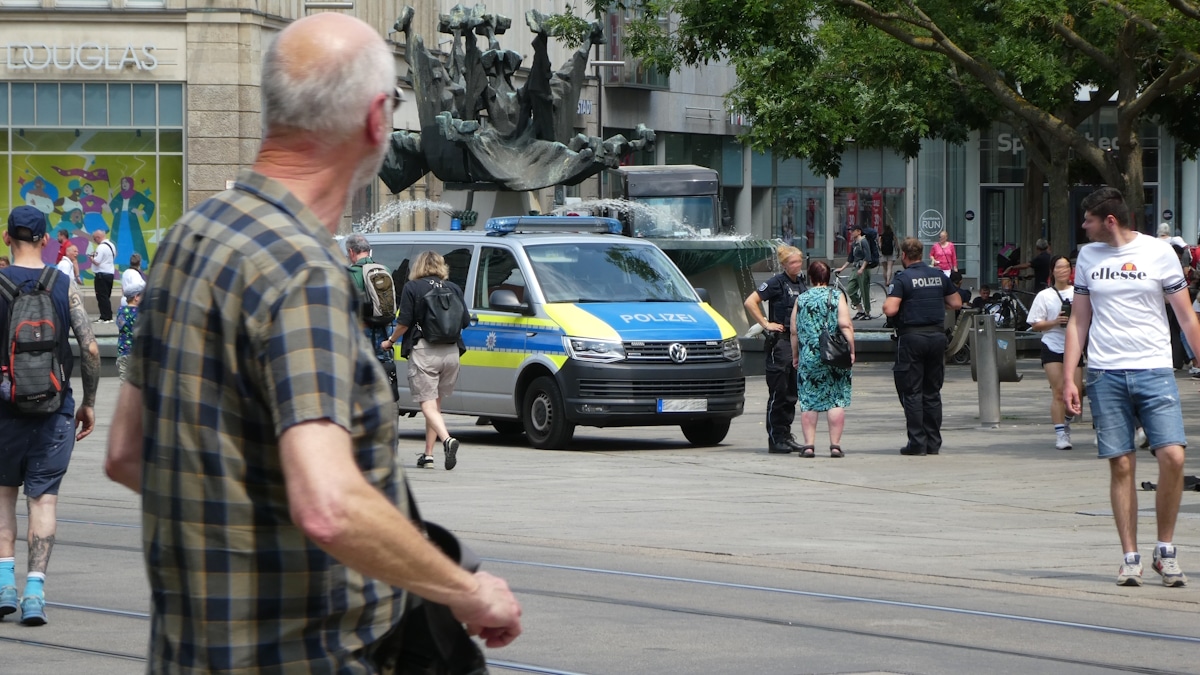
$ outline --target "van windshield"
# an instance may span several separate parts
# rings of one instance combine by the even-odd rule
[[[596,242],[581,244],[542,244],[526,246],[526,252],[547,303],[596,302],[696,302],[697,298],[690,284],[660,249],[652,246],[631,246],[608,242]]]
[[[709,196],[639,197],[631,199],[639,205],[630,210],[634,236],[656,238],[694,238],[700,236],[711,236],[717,232],[716,214],[717,208],[715,197]]]

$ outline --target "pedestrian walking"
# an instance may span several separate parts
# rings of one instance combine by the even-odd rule
[[[944,358],[948,339],[944,327],[946,309],[956,311],[961,308],[961,297],[940,270],[923,264],[923,245],[918,239],[909,237],[903,241],[900,249],[903,268],[894,274],[884,306],[884,314],[892,319],[898,337],[893,371],[896,389],[905,414],[908,442],[899,452],[903,455],[939,455],[942,443],[941,431],[942,415],[941,390],[944,379]]]
[[[801,447],[791,432],[798,397],[796,372],[790,338],[792,312],[797,298],[808,288],[801,274],[803,267],[803,253],[795,246],[781,246],[775,252],[783,271],[762,284],[744,300],[744,305],[755,322],[764,329],[766,336],[766,381],[769,394],[766,409],[766,425],[768,437],[768,453],[783,454],[800,451]],[[768,314],[764,316],[761,306],[763,302],[768,302]]]
[[[94,248],[90,256],[92,263],[94,278],[94,288],[99,314],[98,323],[113,323],[113,312],[111,302],[111,296],[116,269],[115,262],[117,253],[116,248],[112,241],[107,239],[105,231],[99,229],[93,233]]]
[[[373,182],[387,149],[396,105],[394,53],[370,26],[345,14],[317,13],[288,24],[266,48],[261,82],[264,137],[252,169],[240,171],[232,188],[211,197],[183,216],[160,242],[139,314],[129,366],[110,431],[106,472],[114,480],[141,494],[143,545],[152,596],[147,672],[375,673],[383,639],[402,617],[405,589],[448,609],[491,648],[506,645],[521,633],[520,607],[503,581],[484,572],[470,574],[438,550],[409,518],[409,494],[395,456],[397,425],[386,376],[361,330],[355,290],[333,238],[351,193]]]
[[[791,320],[791,345],[794,366],[798,374],[798,401],[801,411],[801,423],[803,438],[800,455],[803,459],[815,457],[814,445],[819,412],[826,412],[831,457],[840,458],[845,455],[840,444],[845,421],[845,410],[851,403],[851,369],[829,365],[822,360],[820,338],[822,332],[834,328],[841,331],[849,342],[851,363],[854,359],[854,330],[845,296],[840,290],[829,287],[830,266],[822,261],[814,261],[808,268],[809,289],[796,300]]]
[[[44,214],[31,206],[18,206],[9,215],[3,240],[13,253],[14,263],[0,270],[0,329],[6,347],[0,357],[0,438],[4,444],[0,456],[0,617],[20,611],[22,625],[38,626],[47,623],[45,589],[48,564],[55,541],[57,496],[70,462],[75,442],[88,436],[94,430],[94,408],[100,373],[100,353],[77,286],[53,267],[47,267],[41,256],[48,240]],[[26,498],[28,558],[25,585],[19,597],[15,579],[16,503],[22,484]],[[68,326],[74,333],[78,344],[83,393],[77,411],[70,382],[74,358],[68,342]],[[48,350],[42,345],[44,327],[35,335],[9,323],[11,309],[26,322],[53,326],[55,344]],[[42,383],[61,377],[61,389],[27,391],[21,382]],[[43,288],[49,293],[50,304],[40,302],[37,293]],[[35,305],[50,315],[35,316]],[[22,360],[18,352],[37,357]]]
[[[958,263],[956,249],[954,243],[949,240],[948,231],[942,230],[938,236],[938,241],[931,246],[930,251],[930,256],[931,264],[936,268],[941,270],[948,279],[951,272],[958,269]]]
[[[433,446],[440,441],[443,447],[445,470],[452,470],[456,465],[460,442],[450,435],[441,412],[441,400],[452,393],[458,377],[460,352],[463,348],[461,330],[471,323],[461,289],[448,279],[449,269],[443,257],[434,251],[423,251],[414,261],[409,280],[401,291],[397,324],[392,334],[382,345],[388,350],[403,336],[408,335],[402,346],[402,356],[409,361],[408,378],[413,399],[419,404],[425,420],[426,435],[424,452],[418,457],[417,468],[433,468]],[[444,302],[430,302],[439,292]],[[439,330],[437,338],[435,333],[440,325],[446,329]]]
[[[1080,249],[1075,276],[1075,294],[1065,339],[1063,396],[1068,413],[1077,414],[1081,411],[1080,391],[1074,381],[1078,362],[1086,343],[1088,363],[1086,387],[1097,435],[1098,457],[1108,460],[1110,472],[1110,499],[1123,555],[1117,578],[1118,585],[1141,585],[1142,565],[1138,550],[1135,429],[1140,422],[1160,472],[1156,496],[1157,541],[1153,549],[1152,566],[1167,587],[1186,585],[1173,540],[1182,491],[1186,441],[1179,395],[1172,366],[1171,338],[1164,301],[1169,304],[1190,344],[1200,344],[1200,323],[1191,308],[1186,282],[1178,256],[1168,242],[1134,231],[1130,210],[1119,190],[1102,187],[1080,202],[1085,214],[1083,228],[1091,242]]]
[[[857,310],[852,320],[859,320],[870,319],[870,276],[868,242],[864,236],[861,228],[857,226],[851,229],[851,242],[847,261],[835,271],[839,273],[850,266],[852,273],[846,287],[851,308]]]
[[[1027,318],[1032,330],[1041,333],[1041,363],[1053,393],[1051,416],[1056,436],[1055,449],[1064,450],[1072,448],[1070,424],[1072,420],[1067,418],[1063,397],[1064,356],[1067,324],[1072,312],[1074,297],[1074,288],[1072,282],[1072,267],[1069,259],[1061,255],[1053,257],[1051,264],[1053,282],[1051,286],[1039,292],[1032,302]],[[1077,389],[1082,388],[1082,371],[1076,363],[1074,384]]]

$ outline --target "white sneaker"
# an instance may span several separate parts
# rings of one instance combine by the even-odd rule
[[[1063,450],[1071,449],[1073,447],[1071,441],[1069,431],[1058,431],[1056,434],[1056,449]]]
[[[1135,434],[1135,447],[1145,449],[1149,447],[1149,441],[1144,431],[1141,427],[1137,427]]]

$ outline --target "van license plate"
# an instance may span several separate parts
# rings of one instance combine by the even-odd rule
[[[658,399],[658,412],[707,412],[707,399]]]

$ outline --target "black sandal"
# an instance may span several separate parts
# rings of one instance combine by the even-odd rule
[[[830,456],[833,458],[841,458],[845,456],[845,455],[840,445],[830,445]]]
[[[803,445],[800,447],[799,456],[802,458],[814,458],[815,454],[814,445]]]

